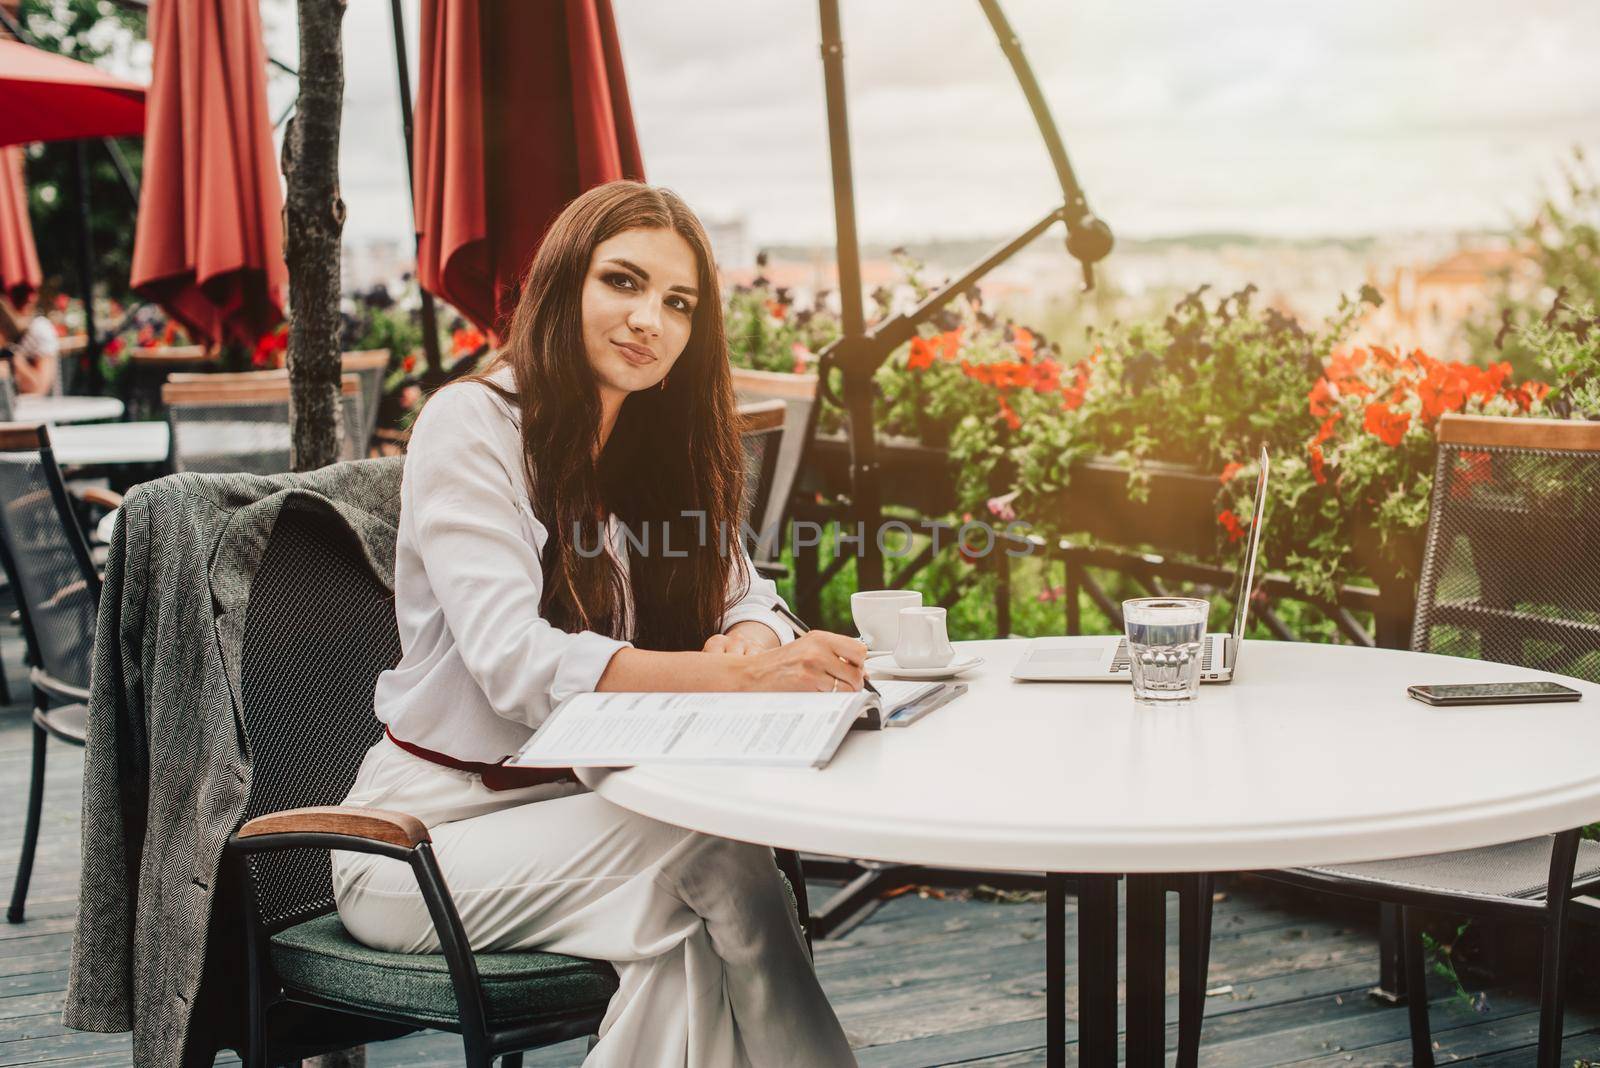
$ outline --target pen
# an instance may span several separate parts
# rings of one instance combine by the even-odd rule
[[[780,601],[773,606],[774,611],[784,617],[796,630],[798,634],[805,634],[811,629],[799,617]],[[871,682],[864,677],[863,683],[864,689],[882,698],[881,694]]]

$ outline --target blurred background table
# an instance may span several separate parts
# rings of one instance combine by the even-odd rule
[[[120,418],[124,412],[124,402],[113,397],[62,395],[23,395],[16,398],[14,420],[18,422],[56,424],[90,422]]]

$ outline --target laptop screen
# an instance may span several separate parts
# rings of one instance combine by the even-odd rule
[[[1246,629],[1250,596],[1254,589],[1254,576],[1262,530],[1268,486],[1269,458],[1264,445],[1259,452],[1259,472],[1252,517],[1243,558],[1235,576],[1232,639],[1229,651],[1230,667],[1237,658],[1239,645]]]

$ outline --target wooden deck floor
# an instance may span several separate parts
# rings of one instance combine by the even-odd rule
[[[817,968],[865,1067],[888,1068],[958,1064],[994,1067],[1044,1063],[1042,906],[913,894],[897,896],[845,937],[818,945]],[[1375,941],[1369,917],[1286,894],[1256,881],[1231,883],[1217,905],[1203,1064],[1231,1068],[1277,1065],[1366,1066],[1409,1064],[1406,1013],[1374,1003],[1363,994],[1375,977]],[[0,1065],[127,1065],[130,1060],[127,1036],[66,1031],[59,1022],[77,886],[80,750],[50,743],[45,830],[25,924],[0,926]],[[1487,1011],[1475,1012],[1437,986],[1431,1011],[1439,1064],[1465,1059],[1485,1068],[1532,1064],[1537,1025],[1536,994],[1526,976],[1517,984],[1487,990]],[[24,708],[17,703],[0,710],[0,891],[8,897],[20,838],[28,768],[28,727]],[[454,1035],[426,1033],[370,1049],[370,1065],[416,1066],[460,1064],[460,1042]],[[1564,1064],[1600,1059],[1600,1005],[1583,999],[1569,1007]],[[0,644],[15,698],[24,694],[16,630],[0,626]],[[570,1044],[528,1056],[529,1066],[577,1065],[582,1047]],[[1176,989],[1176,936],[1174,919],[1171,985]],[[1168,998],[1168,1018],[1175,1023],[1175,999]],[[828,888],[814,886],[814,900]]]

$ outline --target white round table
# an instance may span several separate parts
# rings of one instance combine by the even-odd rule
[[[657,766],[579,773],[605,799],[650,817],[719,836],[826,854],[980,870],[1128,874],[1130,905],[1138,887],[1142,916],[1129,916],[1130,968],[1164,970],[1164,960],[1134,959],[1134,923],[1155,923],[1146,873],[1206,872],[1370,860],[1482,846],[1600,821],[1600,686],[1504,665],[1406,652],[1304,643],[1246,642],[1235,683],[1202,686],[1198,701],[1184,709],[1136,706],[1127,683],[1017,683],[1008,677],[1026,641],[957,642],[958,652],[985,656],[965,695],[906,729],[851,734],[828,767],[816,770]],[[1409,684],[1505,681],[1552,678],[1584,691],[1584,700],[1570,704],[1434,708],[1406,697]],[[1129,1064],[1159,1059],[1162,1041],[1146,997],[1139,1029],[1129,1028]],[[1112,944],[1110,1049],[1115,1050],[1115,948]],[[1142,939],[1141,959],[1165,946]],[[1135,976],[1130,970],[1129,1015],[1133,1017]],[[1089,1024],[1087,1002],[1080,1011],[1080,1034]],[[1085,1064],[1102,1055],[1080,1045]]]
[[[166,463],[170,452],[170,430],[165,421],[142,421],[53,427],[50,432],[52,447],[57,463],[64,466],[100,466]]]
[[[124,404],[118,398],[95,396],[53,395],[38,395],[27,394],[16,397],[13,418],[14,422],[56,424],[88,422],[120,418],[124,412]]]

